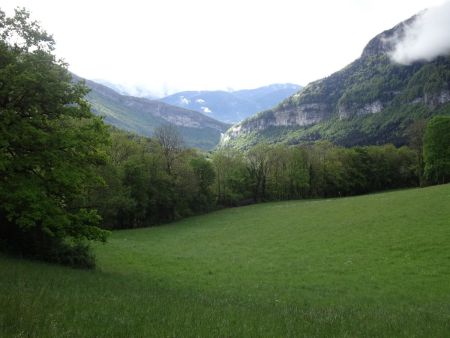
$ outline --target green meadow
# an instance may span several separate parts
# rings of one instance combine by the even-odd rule
[[[95,244],[98,266],[96,270],[79,270],[0,255],[0,337],[291,337],[295,336],[360,337],[448,337],[450,333],[450,184],[420,189],[411,189],[349,198],[268,203],[223,210],[157,227],[113,232],[106,244]]]

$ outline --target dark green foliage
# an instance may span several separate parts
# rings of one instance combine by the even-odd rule
[[[253,199],[258,202],[266,199],[266,188],[268,176],[269,166],[269,145],[262,143],[257,145],[250,149],[246,155],[247,161],[247,166],[250,189],[253,193]]]
[[[217,190],[218,200],[227,205],[225,196],[238,196],[242,201],[250,198],[255,202],[267,200],[281,200],[307,198],[348,196],[378,191],[416,186],[419,184],[418,171],[418,160],[414,151],[406,147],[397,148],[392,145],[345,148],[336,146],[329,142],[320,142],[307,146],[293,146],[260,144],[250,149],[240,161],[231,161],[228,153],[234,153],[229,149],[223,149],[213,156],[213,163],[217,172]],[[235,184],[226,176],[234,172],[240,184]],[[231,205],[240,203],[234,201]],[[240,170],[243,166],[246,170]]]
[[[268,198],[275,200],[280,200],[295,199],[305,197],[309,187],[308,151],[304,148],[296,147],[291,148],[281,145],[269,147],[268,151],[269,165],[267,186]]]
[[[415,152],[416,156],[417,168],[416,167],[417,172],[417,176],[419,181],[419,185],[422,186],[425,184],[424,173],[423,145],[423,139],[427,123],[425,119],[418,119],[410,125],[406,131],[406,135],[408,139],[408,144],[411,149]]]
[[[140,227],[164,223],[199,212],[203,212],[213,209],[215,205],[211,187],[214,181],[214,173],[211,162],[202,154],[190,149],[181,148],[182,141],[177,134],[175,143],[170,143],[171,136],[160,140],[148,139],[116,130],[111,130],[111,144],[108,148],[106,165],[98,168],[100,174],[106,183],[103,187],[92,190],[90,196],[90,204],[96,207],[103,219],[103,226],[110,228],[121,228]]]
[[[22,255],[45,261],[71,266],[77,268],[93,268],[95,265],[95,258],[91,250],[87,241],[83,240],[58,237],[43,231],[37,227],[25,230],[19,228],[12,223],[2,219],[2,226],[0,229],[0,239],[4,239],[2,244],[0,241],[1,247],[4,251],[18,255]]]
[[[1,236],[7,243],[21,249],[22,253],[46,259],[62,256],[59,249],[69,252],[82,261],[72,263],[79,266],[86,257],[86,265],[92,265],[92,260],[87,251],[88,247],[80,244],[86,240],[105,240],[107,233],[97,227],[100,219],[95,211],[85,206],[84,201],[88,189],[102,182],[92,169],[104,161],[104,146],[107,142],[106,128],[101,120],[93,116],[84,98],[87,90],[82,84],[73,84],[64,63],[56,59],[52,53],[54,41],[35,22],[31,22],[26,10],[16,10],[15,16],[9,19],[0,10],[0,208]],[[66,258],[55,258],[62,263]]]
[[[195,157],[190,160],[190,166],[192,169],[194,174],[194,178],[198,186],[197,194],[193,198],[192,207],[194,211],[207,211],[213,209],[214,205],[214,196],[211,188],[214,182],[215,178],[215,174],[214,169],[210,160],[206,159],[205,157],[199,156],[200,157]]]
[[[445,183],[450,181],[450,117],[446,116],[437,116],[430,120],[427,126],[424,137],[424,152],[425,174],[429,181],[433,183]]]
[[[247,191],[246,176],[246,166],[243,154],[231,148],[217,149],[212,155],[212,162],[215,172],[215,179],[214,188],[217,204],[221,206],[235,206],[249,197],[249,192]]]
[[[417,185],[417,181],[415,169],[416,160],[412,151],[406,148],[396,148],[392,145],[349,148],[340,148],[327,143],[320,143],[311,147],[309,152],[310,180],[310,195],[320,197],[352,195]]]

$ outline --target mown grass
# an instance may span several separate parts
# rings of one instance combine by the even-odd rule
[[[94,271],[82,271],[40,263],[0,256],[0,336],[85,337],[137,337],[150,336],[167,337],[340,336],[445,337],[450,334],[450,185],[339,199],[270,203],[225,210],[159,227],[114,232],[107,244],[95,246],[99,267]]]

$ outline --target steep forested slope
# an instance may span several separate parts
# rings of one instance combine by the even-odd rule
[[[392,38],[403,35],[406,25],[416,19],[414,17],[378,35],[370,41],[359,58],[343,69],[326,78],[313,82],[298,93],[290,97],[273,109],[262,112],[232,127],[222,139],[222,145],[232,145],[244,147],[260,141],[298,143],[325,139],[344,145],[380,144],[390,142],[402,145],[405,141],[405,129],[415,120],[450,111],[450,57],[440,57],[430,62],[416,62],[410,65],[402,65],[392,62],[389,56],[396,41]]]

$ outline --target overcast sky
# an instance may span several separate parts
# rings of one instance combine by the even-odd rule
[[[126,85],[143,85],[156,92],[168,91],[252,88],[273,83],[295,83],[304,85],[340,69],[358,57],[365,45],[373,36],[424,9],[443,3],[444,0],[269,0],[129,0],[125,1],[103,0],[54,1],[48,0],[2,0],[0,7],[10,13],[15,6],[25,6],[48,32],[53,34],[57,44],[56,54],[68,61],[70,70],[88,79],[103,79]]]

